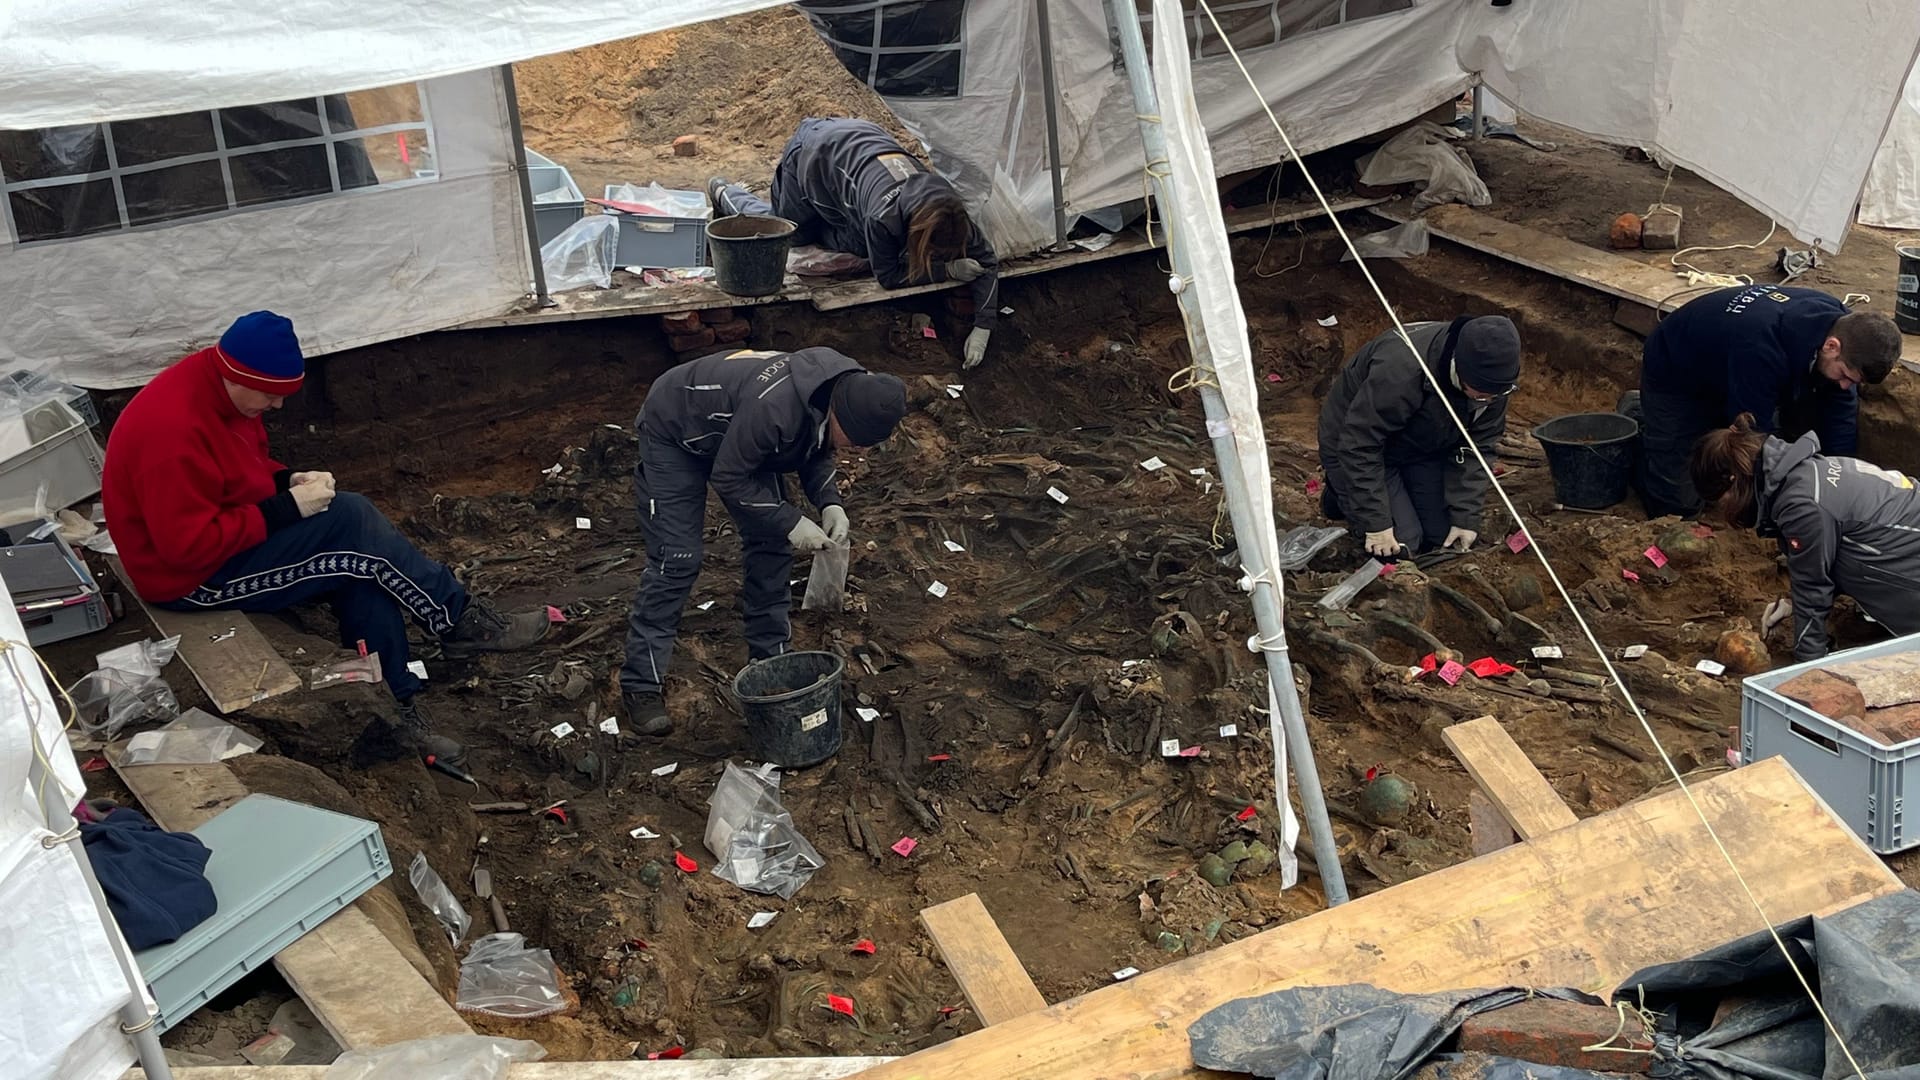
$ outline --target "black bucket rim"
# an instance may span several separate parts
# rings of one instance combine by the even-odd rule
[[[1896,255],[1903,258],[1909,258],[1920,259],[1920,244],[1895,244]]]
[[[1592,448],[1610,446],[1633,440],[1641,435],[1639,423],[1632,418],[1621,413],[1608,411],[1594,411],[1559,415],[1543,421],[1531,430],[1531,435],[1544,446],[1550,445],[1573,448]],[[1558,422],[1589,417],[1615,419],[1623,422],[1628,427],[1621,435],[1577,442],[1542,434],[1543,430]]]
[[[749,703],[757,705],[779,704],[815,691],[825,682],[845,675],[845,660],[835,653],[823,650],[800,650],[754,662],[741,669],[733,678],[731,688],[735,696],[743,705]],[[750,671],[769,661],[784,658],[795,658],[807,656],[825,656],[833,662],[831,667],[806,686],[776,695],[763,696],[746,694],[740,688],[740,680]]]
[[[791,237],[798,229],[797,223],[774,215],[730,215],[710,220],[704,227],[708,239],[725,243],[748,241],[776,241]],[[756,222],[772,222],[784,227],[776,231],[737,236],[715,233],[715,228],[729,222],[745,223]]]

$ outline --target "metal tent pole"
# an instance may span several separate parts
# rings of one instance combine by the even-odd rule
[[[1484,130],[1483,87],[1481,83],[1476,82],[1471,91],[1471,121],[1472,125],[1471,136],[1474,141],[1482,141]]]
[[[1049,0],[1036,0],[1041,59],[1041,66],[1052,191],[1056,246],[1066,246],[1068,229],[1064,194],[1056,99],[1057,89],[1055,69],[1050,30]]]
[[[1218,387],[1202,379],[1198,385],[1235,535],[1241,539],[1240,558],[1253,585],[1252,602],[1261,640],[1269,644],[1262,650],[1279,719],[1324,890],[1329,906],[1345,903],[1349,896],[1293,675],[1279,595],[1273,584],[1259,583],[1268,570],[1260,546],[1251,541],[1261,523],[1255,521],[1230,424],[1229,412]],[[1135,0],[1109,0],[1136,106],[1153,193],[1165,220],[1179,195],[1161,164],[1167,160],[1166,142]],[[1203,323],[1185,300],[1180,303],[1196,368],[1211,370],[1212,354]],[[1175,273],[1183,280],[1191,280],[1191,255],[1180,232],[1168,231],[1168,247]],[[1285,787],[1276,746],[1276,800]]]
[[[513,167],[517,177],[525,229],[531,257],[532,278],[536,302],[542,307],[551,305],[541,254],[541,247],[534,215],[535,209],[525,148],[522,122],[512,64],[502,64],[498,68],[506,106],[514,157]]]

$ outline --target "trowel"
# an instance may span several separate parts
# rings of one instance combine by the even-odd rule
[[[479,840],[479,847],[472,870],[472,885],[476,899],[485,900],[489,905],[497,932],[505,933],[511,930],[502,903],[494,893],[492,886],[490,871],[483,863],[489,838],[486,834],[482,834]]]

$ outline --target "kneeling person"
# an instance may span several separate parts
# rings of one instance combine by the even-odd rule
[[[383,675],[398,703],[400,741],[421,754],[458,766],[464,749],[451,739],[434,734],[414,702],[422,683],[408,669],[407,615],[441,640],[444,655],[455,658],[530,646],[544,638],[549,623],[544,612],[503,615],[469,594],[445,566],[424,556],[363,496],[337,491],[330,472],[294,472],[270,458],[262,416],[302,387],[305,362],[289,319],[263,310],[238,318],[215,346],[190,355],[163,372],[133,398],[114,425],[106,452],[102,497],[107,523],[134,589],[151,604],[181,612],[222,608],[265,613],[320,599],[332,601],[345,647],[363,641],[379,657]]]

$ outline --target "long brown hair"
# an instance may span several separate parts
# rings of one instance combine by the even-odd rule
[[[1690,456],[1690,469],[1696,491],[1717,517],[1734,525],[1752,528],[1757,522],[1756,477],[1761,451],[1767,436],[1755,429],[1752,413],[1741,413],[1731,426],[1710,431],[1697,442]]]
[[[957,195],[942,193],[925,201],[913,211],[909,219],[906,245],[908,278],[915,283],[931,283],[934,264],[956,260],[964,255],[971,228],[964,204]]]

